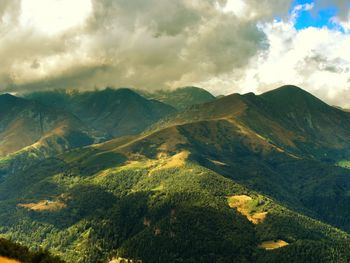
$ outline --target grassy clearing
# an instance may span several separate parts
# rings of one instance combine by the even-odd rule
[[[272,250],[284,247],[289,245],[290,244],[282,240],[276,240],[274,241],[266,241],[260,244],[259,247],[260,248],[262,248],[266,250]]]
[[[263,204],[261,200],[257,199],[253,199],[252,197],[245,195],[237,195],[233,196],[230,196],[227,198],[228,204],[231,208],[235,208],[238,212],[247,217],[247,219],[253,223],[254,224],[258,224],[262,223],[265,219],[268,213],[268,212],[264,211],[263,208]]]
[[[337,164],[338,166],[348,169],[350,169],[350,161],[348,160],[341,160],[343,161],[339,161]]]
[[[173,156],[172,156],[166,160],[165,164],[160,167],[162,169],[168,169],[172,168],[181,167],[185,165],[185,161],[186,161],[190,153],[187,151],[183,151],[179,153]]]
[[[36,211],[58,211],[66,207],[66,204],[60,201],[55,201],[43,200],[36,203],[19,204],[16,206],[20,207],[27,208],[25,209]]]

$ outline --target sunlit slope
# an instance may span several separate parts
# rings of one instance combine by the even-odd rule
[[[333,258],[341,260],[349,260],[348,251],[350,240],[348,234],[322,223],[292,211],[277,203],[272,199],[260,194],[191,161],[190,151],[181,150],[173,154],[163,150],[153,157],[148,157],[142,154],[137,156],[132,153],[127,158],[126,153],[107,152],[90,148],[62,155],[59,159],[48,160],[8,179],[0,185],[1,199],[0,205],[2,228],[2,232],[11,237],[35,247],[41,245],[60,255],[69,262],[105,262],[114,257],[141,259],[145,262],[174,262],[178,261],[215,262],[219,260],[223,262],[241,261],[256,262],[267,260],[278,262],[276,258],[283,256],[293,259],[302,258],[320,258],[319,250],[332,251]],[[263,246],[276,240],[289,244],[282,249],[266,250]],[[236,200],[241,200],[244,195],[244,203],[236,205]],[[303,250],[308,244],[312,244],[312,250]],[[110,165],[103,166],[103,160]],[[17,193],[12,189],[21,189]],[[250,218],[260,218],[255,221]]]
[[[213,170],[246,186],[269,195],[301,211],[346,230],[350,229],[347,219],[349,215],[347,205],[350,201],[347,193],[350,189],[350,171],[337,166],[339,159],[346,158],[349,145],[349,114],[329,106],[313,96],[296,87],[287,86],[259,96],[251,94],[243,95],[234,94],[204,105],[194,106],[172,118],[157,124],[152,131],[137,137],[111,141],[96,147],[108,151],[119,152],[129,156],[142,154],[153,159],[163,151],[172,154],[182,150],[191,152],[190,158],[203,166]],[[333,130],[335,136],[330,136]]]
[[[267,142],[275,145],[293,154],[301,155],[304,157],[313,157],[318,159],[333,160],[344,158],[349,155],[350,133],[350,114],[328,105],[312,95],[297,87],[293,86],[285,86],[280,88],[258,96],[251,93],[243,95],[235,94],[224,97],[208,103],[193,106],[185,111],[178,114],[177,117],[158,123],[158,128],[187,123],[192,123],[196,121],[221,120],[226,120],[230,121],[239,129],[254,133],[259,136]]]
[[[325,104],[309,94],[295,87],[284,87],[275,91],[277,98],[268,93],[257,97],[253,94],[228,96],[206,104],[193,106],[181,113],[160,122],[142,134],[118,138],[104,143],[70,151],[45,160],[8,177],[0,183],[0,212],[1,232],[17,240],[36,246],[43,245],[69,261],[78,262],[103,262],[119,257],[150,262],[282,262],[349,262],[349,235],[345,232],[350,230],[347,205],[350,201],[347,194],[350,190],[350,170],[336,166],[338,156],[346,155],[348,115]],[[295,98],[293,107],[277,110],[284,96]],[[340,137],[328,139],[328,131],[321,128],[327,124],[339,131]],[[312,126],[309,119],[301,119],[305,111],[310,111]],[[335,143],[341,137],[345,139],[340,144]],[[304,138],[310,138],[308,143],[303,142]],[[336,118],[345,119],[341,123]],[[290,111],[294,117],[289,118]]]

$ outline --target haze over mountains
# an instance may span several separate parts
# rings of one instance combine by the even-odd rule
[[[35,100],[47,105],[52,105],[70,112],[95,129],[105,132],[111,137],[117,137],[123,135],[137,134],[155,122],[171,113],[175,112],[175,109],[170,106],[155,100],[149,100],[141,96],[129,89],[120,89],[116,90],[110,89],[106,89],[101,91],[70,94],[63,92],[46,92],[29,94],[28,98]]]
[[[61,152],[69,148],[87,145],[93,143],[97,133],[90,129],[75,116],[68,112],[50,107],[36,102],[17,97],[8,94],[0,95],[1,118],[0,123],[1,128],[0,137],[1,138],[0,155],[3,156],[20,150],[26,147],[31,147],[37,149],[41,148],[43,151],[54,152],[54,153]]]
[[[32,93],[20,98],[9,95],[0,95],[1,152],[0,209],[0,232],[5,236],[34,249],[41,247],[69,262],[109,262],[113,257],[155,262],[350,262],[350,234],[349,211],[350,172],[347,168],[350,160],[350,113],[330,106],[300,88],[293,86],[284,86],[258,96],[251,93],[242,95],[237,94],[216,98],[202,89],[189,87],[169,92],[144,93],[128,89],[107,89],[99,91],[81,92],[53,91]]]

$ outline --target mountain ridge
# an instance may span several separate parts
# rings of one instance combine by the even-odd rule
[[[5,108],[1,109],[0,132],[0,136],[2,140],[0,147],[0,151],[2,156],[13,153],[31,145],[38,144],[40,142],[48,141],[54,137],[64,137],[70,133],[76,133],[83,138],[83,134],[86,134],[86,139],[93,141],[92,136],[87,134],[94,133],[86,127],[75,117],[66,112],[49,108],[39,103],[10,95],[2,95],[0,98],[4,103],[0,106]],[[62,141],[62,146],[56,145],[59,147],[69,147],[70,143],[73,147],[75,143],[74,141]],[[88,145],[84,143],[77,143],[77,146]]]
[[[255,132],[280,147],[285,147],[294,154],[305,152],[308,156],[321,157],[320,151],[330,150],[327,154],[331,156],[336,153],[341,156],[341,149],[347,154],[350,124],[350,114],[330,106],[308,93],[298,88],[288,89],[288,92],[308,100],[312,101],[311,106],[302,102],[300,109],[294,104],[291,109],[285,100],[280,106],[277,101],[282,101],[278,97],[287,90],[275,90],[264,94],[258,95],[250,93],[242,95],[240,94],[232,94],[208,103],[193,106],[179,113],[174,117],[169,120],[161,121],[154,126],[154,130],[168,125],[189,123],[196,121],[210,119],[226,119],[233,120],[240,125]],[[334,129],[337,129],[336,135],[334,137]],[[287,95],[288,99],[292,95]],[[315,136],[320,136],[316,140]]]
[[[283,259],[289,262],[346,262],[350,260],[350,225],[347,220],[350,215],[346,208],[350,200],[350,170],[340,167],[337,162],[348,157],[346,150],[349,145],[350,132],[347,128],[349,115],[320,102],[308,93],[292,87],[263,95],[245,94],[234,94],[202,104],[193,105],[166,117],[141,133],[116,138],[105,142],[67,151],[33,164],[7,176],[0,183],[0,222],[4,222],[0,232],[21,242],[27,242],[35,247],[42,245],[69,261],[80,262],[107,262],[112,258],[123,258],[147,262],[279,262]],[[306,101],[301,108],[291,107],[279,109],[280,95],[284,98],[296,97]],[[339,138],[329,139],[327,127],[330,123],[333,132],[338,130]],[[302,114],[306,110],[310,113],[312,124]],[[340,145],[334,143],[340,138],[344,139]],[[266,250],[270,245],[278,247],[273,250]],[[318,108],[323,110],[316,114]]]
[[[212,101],[216,99],[210,92],[204,89],[192,86],[186,87],[180,87],[176,89],[172,90],[158,90],[150,91],[134,90],[137,92],[146,97],[146,98],[155,99],[172,106],[178,110],[183,110],[193,105],[200,104],[207,102]]]
[[[27,95],[27,97],[45,103],[45,99],[59,108],[63,108],[71,112],[88,125],[95,129],[107,132],[113,137],[139,133],[151,124],[175,111],[171,106],[152,100],[148,100],[132,90],[127,88],[115,89],[108,88],[103,90],[69,94],[64,92],[50,92],[34,93]],[[50,99],[51,96],[55,99]]]

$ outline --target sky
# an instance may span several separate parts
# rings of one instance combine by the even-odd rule
[[[0,0],[0,91],[17,93],[51,89],[78,89],[82,90],[109,87],[131,87],[148,90],[171,89],[183,86],[198,86],[206,89],[216,95],[223,94],[254,92],[258,94],[285,84],[293,84],[301,87],[331,104],[350,108],[350,0],[141,0]]]

